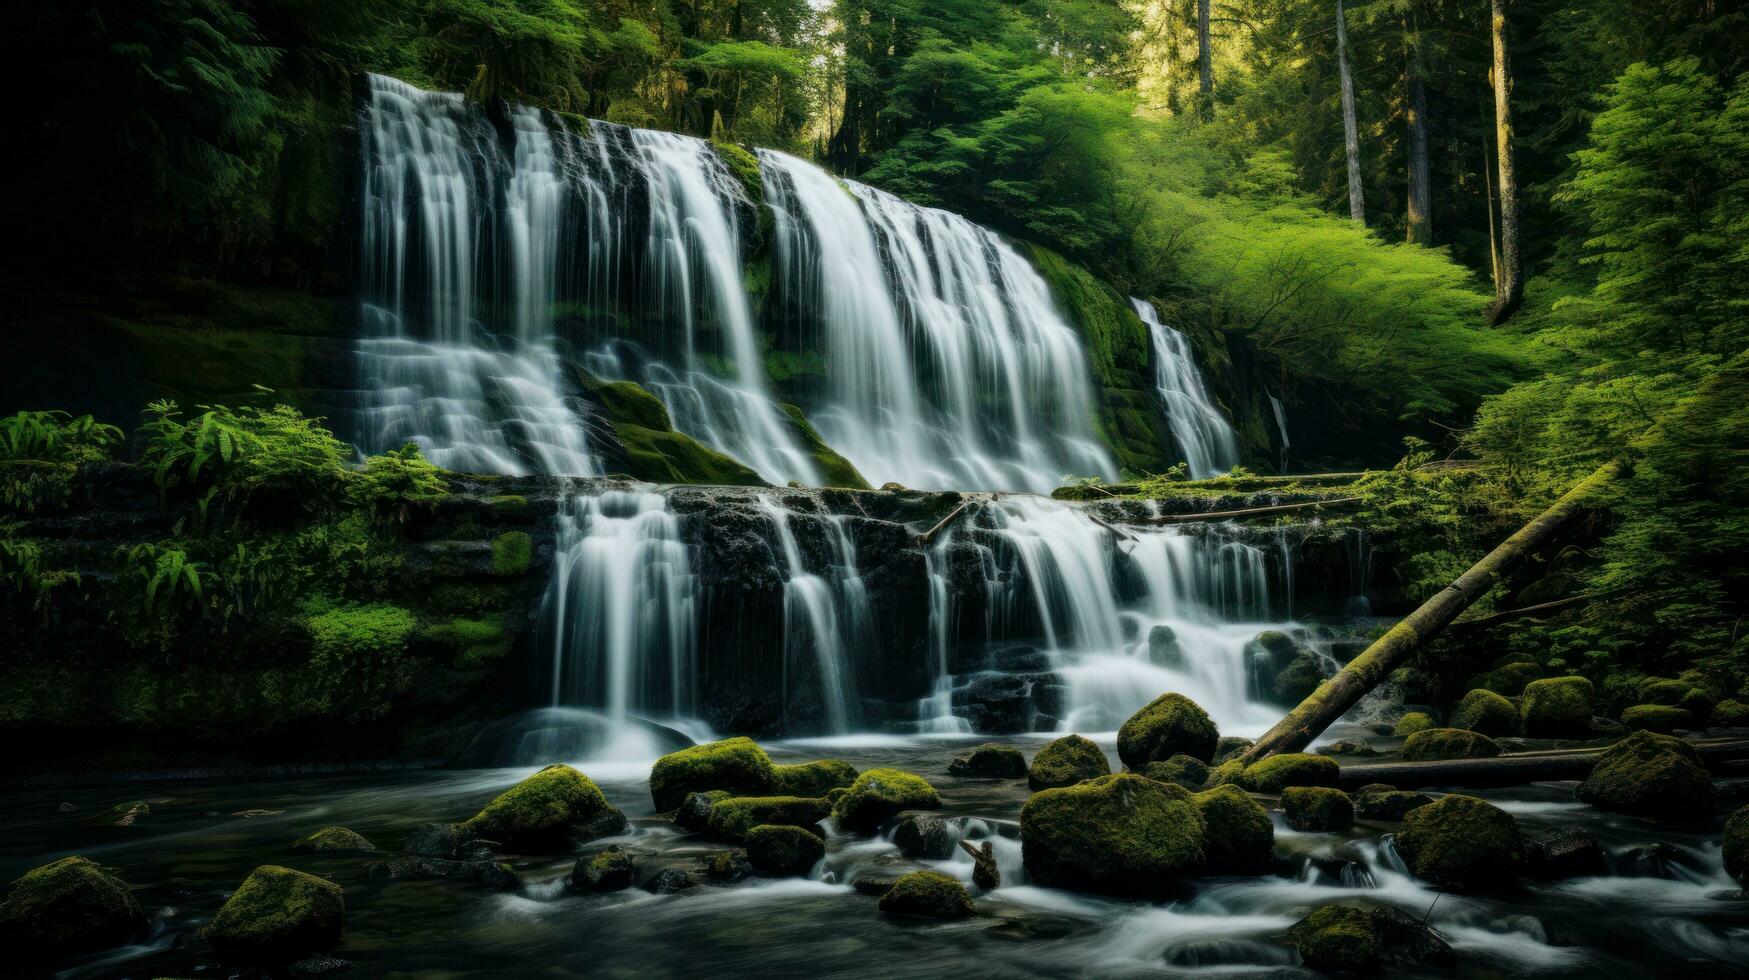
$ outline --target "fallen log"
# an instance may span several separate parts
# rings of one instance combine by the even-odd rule
[[[1606,749],[1601,747],[1510,754],[1491,758],[1417,762],[1370,763],[1341,767],[1339,787],[1350,790],[1369,784],[1386,784],[1402,789],[1448,786],[1479,788],[1498,787],[1546,781],[1583,780]],[[1749,758],[1749,740],[1731,740],[1719,742],[1691,744],[1707,768],[1720,773],[1727,771],[1737,762]]]
[[[1501,611],[1485,616],[1453,623],[1450,628],[1452,632],[1487,628],[1502,622],[1554,613],[1569,608],[1626,595],[1629,590],[1618,589],[1609,592],[1581,594],[1534,605]]]
[[[1362,497],[1345,497],[1305,502],[1271,505],[1233,510],[1177,514],[1143,518],[1124,519],[1125,524],[1151,526],[1202,522],[1244,518],[1290,512],[1310,508],[1351,504],[1361,501]]]
[[[916,542],[920,548],[927,548],[939,534],[971,506],[972,501],[968,500],[963,502],[931,528],[917,537]]]
[[[1364,697],[1408,657],[1444,630],[1454,619],[1501,580],[1517,564],[1547,541],[1581,506],[1588,497],[1620,473],[1622,464],[1611,461],[1598,469],[1448,585],[1407,616],[1311,694],[1266,733],[1241,757],[1247,765],[1273,754],[1300,751]]]

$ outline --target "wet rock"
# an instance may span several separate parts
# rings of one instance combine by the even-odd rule
[[[1582,735],[1586,733],[1593,713],[1594,687],[1588,679],[1576,676],[1566,676],[1532,681],[1525,686],[1520,705],[1520,722],[1523,733],[1535,737],[1556,737]]]
[[[894,830],[893,842],[902,854],[915,860],[944,860],[952,856],[956,837],[948,822],[938,817],[922,814],[916,814],[903,818]]]
[[[575,843],[622,832],[627,825],[624,815],[609,803],[594,782],[577,770],[563,764],[546,767],[499,796],[458,828],[462,833],[499,842],[502,847],[521,853],[542,853],[567,849]]]
[[[1605,875],[1609,873],[1608,855],[1597,839],[1590,834],[1576,828],[1557,828],[1543,832],[1526,843],[1527,873],[1532,877],[1549,880]]]
[[[464,832],[459,824],[431,822],[419,825],[410,833],[403,846],[406,852],[414,855],[455,860],[489,860],[492,856],[488,842],[479,841],[473,834]]]
[[[1509,736],[1517,733],[1519,721],[1517,709],[1508,698],[1488,690],[1477,689],[1468,691],[1453,710],[1450,721],[1450,728],[1467,730],[1489,737]]]
[[[300,851],[329,852],[370,852],[376,849],[372,843],[355,832],[343,827],[328,827],[317,831],[292,844],[292,849]]]
[[[1476,732],[1453,728],[1436,728],[1422,731],[1408,737],[1403,746],[1403,758],[1408,761],[1430,761],[1454,759],[1493,758],[1501,754],[1498,745],[1491,739]]]
[[[1265,808],[1235,785],[1228,784],[1195,794],[1193,798],[1204,821],[1203,847],[1207,872],[1213,874],[1257,874],[1268,870],[1273,858],[1274,826]]]
[[[0,906],[0,942],[4,942],[8,957],[21,957],[26,962],[41,962],[121,945],[143,934],[148,926],[144,911],[125,882],[84,857],[72,856],[32,869],[13,882],[9,895]]]
[[[1622,725],[1629,730],[1654,732],[1668,734],[1680,729],[1690,729],[1695,727],[1694,715],[1690,711],[1676,707],[1651,704],[1644,704],[1630,707],[1622,711],[1620,718]]]
[[[1723,832],[1722,851],[1725,870],[1740,883],[1749,888],[1749,805],[1739,809],[1728,818]]]
[[[1393,730],[1394,736],[1405,737],[1436,727],[1436,723],[1430,714],[1425,712],[1413,711],[1404,714],[1397,722]]]
[[[942,873],[930,871],[915,871],[900,877],[879,901],[879,911],[887,914],[946,919],[960,918],[972,914],[974,907],[970,895],[960,882]]]
[[[975,747],[956,757],[948,767],[948,774],[964,778],[1011,779],[1025,777],[1028,767],[1024,755],[1014,747],[997,743],[987,743]]]
[[[1148,636],[1148,654],[1150,662],[1157,666],[1174,670],[1183,670],[1185,663],[1184,655],[1176,632],[1169,626],[1161,624],[1151,627]]]
[[[79,809],[76,805],[70,802],[61,802],[57,808],[58,812],[65,813],[75,812]]]
[[[898,879],[897,877],[877,876],[860,876],[852,884],[852,888],[859,894],[874,897],[882,897],[892,890]]]
[[[151,815],[151,807],[143,801],[134,801],[117,805],[111,811],[113,825],[120,827],[131,827],[141,818]]]
[[[1523,865],[1524,846],[1513,816],[1475,797],[1452,794],[1407,814],[1395,838],[1396,848],[1417,877],[1438,885],[1465,890],[1507,886],[1517,878]]]
[[[1068,691],[1053,673],[1014,674],[987,672],[976,675],[967,685],[953,691],[953,702],[971,722],[976,731],[993,734],[1013,734],[1037,730],[1040,716],[1060,714]]]
[[[784,876],[805,876],[825,854],[824,840],[801,827],[772,825],[767,824],[751,828],[746,835],[746,851],[748,861],[755,870],[765,874]]]
[[[1619,877],[1642,877],[1672,880],[1705,872],[1690,856],[1665,841],[1628,847],[1614,857],[1613,869]]]
[[[720,839],[740,843],[753,827],[767,824],[812,828],[826,818],[832,806],[823,798],[779,797],[733,797],[718,802],[711,807],[708,820],[710,833]]]
[[[1024,865],[1035,884],[1137,897],[1165,897],[1178,890],[1180,878],[1203,867],[1205,823],[1192,794],[1178,786],[1156,782],[1135,774],[1124,773],[1098,777],[1072,786],[1036,792],[1022,808],[1021,819]]]
[[[204,934],[223,963],[234,966],[271,968],[330,951],[339,945],[344,914],[343,892],[339,884],[295,870],[269,865],[254,870],[221,908]]]
[[[920,776],[889,768],[879,768],[862,773],[833,808],[832,817],[840,829],[857,832],[871,832],[902,811],[913,809],[940,809],[941,802],[933,787]]]
[[[595,894],[627,889],[632,886],[636,875],[636,866],[630,854],[620,847],[612,846],[594,854],[579,858],[566,879],[568,890],[583,894]]]
[[[990,891],[1000,887],[1001,879],[1000,871],[995,858],[994,844],[990,841],[985,841],[979,846],[969,841],[962,840],[959,845],[974,861],[973,879],[974,885],[983,890]]]
[[[692,873],[681,869],[667,869],[658,873],[643,884],[644,890],[656,894],[673,894],[689,890],[697,886],[699,882]]]
[[[1352,799],[1356,818],[1376,822],[1399,822],[1410,812],[1433,801],[1431,797],[1419,792],[1398,790],[1389,786],[1378,788],[1369,786],[1361,788]]]
[[[1385,906],[1327,905],[1316,910],[1290,928],[1287,938],[1306,966],[1319,970],[1345,972],[1371,972],[1388,962],[1407,966],[1450,958],[1450,946],[1430,929],[1400,910]]]
[[[711,809],[716,803],[734,797],[728,790],[711,790],[709,791],[689,793],[674,813],[674,823],[678,828],[696,833],[708,832],[709,827],[709,817]]]
[[[1109,774],[1111,770],[1105,754],[1094,742],[1078,735],[1068,735],[1050,742],[1036,753],[1031,764],[1028,776],[1030,788],[1036,791],[1073,785],[1087,779]]]
[[[1716,796],[1710,777],[1692,747],[1679,738],[1642,731],[1632,734],[1607,749],[1577,790],[1578,798],[1599,808],[1650,817],[1677,817],[1709,812]]]
[[[1117,744],[1119,757],[1127,767],[1138,770],[1155,761],[1165,761],[1175,755],[1184,754],[1205,763],[1211,759],[1219,736],[1212,719],[1198,704],[1183,695],[1169,692],[1160,696],[1130,717],[1119,730]]]
[[[754,870],[744,849],[729,849],[713,853],[703,859],[695,869],[695,875],[717,884],[733,884],[744,880],[752,875]]]
[[[725,790],[738,795],[762,795],[772,791],[776,783],[775,767],[763,749],[749,738],[738,737],[687,748],[660,758],[652,769],[650,787],[656,810],[667,811],[679,807],[689,793],[712,790]]]
[[[1270,686],[1271,698],[1276,704],[1289,707],[1297,705],[1314,692],[1323,681],[1324,676],[1319,658],[1307,653],[1296,658],[1275,676]]]
[[[1317,754],[1335,756],[1362,756],[1379,754],[1370,743],[1359,740],[1340,740],[1320,747],[1315,750]]]
[[[1037,673],[1048,672],[1053,668],[1050,655],[1031,646],[1018,646],[998,649],[990,652],[989,665],[991,669],[1007,673]]]
[[[1217,741],[1215,751],[1211,762],[1216,765],[1220,764],[1252,747],[1254,740],[1237,736],[1222,736]]]
[[[317,954],[299,960],[288,965],[285,969],[286,976],[293,978],[313,977],[324,976],[349,969],[354,965],[351,961],[324,954]]]
[[[367,873],[374,878],[386,878],[394,880],[460,880],[481,882],[501,891],[514,891],[521,887],[520,879],[509,865],[490,859],[459,860],[419,855],[397,855],[367,865]]]
[[[1165,783],[1174,783],[1193,791],[1202,789],[1208,780],[1210,768],[1207,764],[1188,755],[1180,754],[1164,761],[1148,762],[1142,773],[1148,778]]]
[[[858,774],[857,770],[848,763],[834,759],[825,759],[794,765],[774,765],[774,787],[778,794],[802,797],[820,797],[831,789],[851,786]]]
[[[1337,786],[1341,769],[1334,760],[1321,756],[1299,753],[1287,753],[1268,757],[1245,768],[1240,777],[1240,785],[1251,792],[1278,794],[1285,788],[1291,786]]]
[[[1341,832],[1351,828],[1354,820],[1354,807],[1348,796],[1339,790],[1326,787],[1295,786],[1282,789],[1281,800],[1287,822],[1292,829],[1309,832]]]

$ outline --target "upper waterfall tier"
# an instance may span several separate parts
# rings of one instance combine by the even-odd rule
[[[1226,472],[1239,462],[1238,442],[1234,430],[1213,402],[1202,379],[1188,342],[1184,335],[1164,324],[1152,304],[1139,298],[1132,298],[1133,307],[1150,331],[1156,362],[1156,384],[1166,410],[1168,424],[1192,478],[1208,478]]]

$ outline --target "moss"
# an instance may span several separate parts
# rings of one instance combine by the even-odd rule
[[[293,849],[298,851],[357,852],[367,852],[377,850],[371,842],[355,832],[343,827],[328,827],[317,831],[299,840],[292,845]]]
[[[1629,707],[1622,712],[1620,720],[1628,729],[1667,733],[1680,729],[1688,729],[1696,727],[1693,713],[1683,708],[1654,704],[1644,704]]]
[[[688,793],[681,804],[674,812],[674,823],[678,828],[699,833],[709,832],[709,813],[716,803],[734,797],[734,793],[724,790],[711,790],[703,792]]]
[[[72,856],[30,870],[13,882],[9,895],[0,906],[0,939],[5,940],[9,956],[30,962],[53,959],[118,946],[145,932],[147,917],[126,883],[84,857]]]
[[[742,880],[752,874],[754,869],[748,859],[746,851],[742,849],[729,849],[715,852],[702,860],[696,867],[697,873],[708,880],[720,883],[734,883]]]
[[[766,797],[733,797],[715,802],[709,810],[708,827],[711,833],[721,839],[741,843],[752,828],[759,825],[781,825],[807,828],[815,826],[831,813],[831,807],[824,799],[787,796]]]
[[[1095,743],[1079,735],[1069,735],[1051,741],[1034,755],[1029,771],[1029,785],[1034,791],[1069,786],[1087,779],[1109,774],[1111,770],[1105,755]]]
[[[943,919],[955,919],[970,915],[974,910],[972,899],[963,884],[949,876],[935,871],[917,871],[901,876],[879,900],[878,907],[882,913]]]
[[[566,879],[567,887],[572,891],[584,894],[596,894],[627,889],[632,886],[636,873],[636,866],[630,854],[620,847],[612,846],[596,853],[579,858]]]
[[[1492,691],[1507,697],[1516,697],[1522,694],[1527,685],[1541,677],[1545,671],[1535,663],[1519,661],[1501,665],[1488,672],[1473,679],[1472,686]]]
[[[664,404],[653,394],[635,381],[599,382],[592,390],[601,400],[611,421],[616,424],[627,424],[661,432],[672,431],[671,418]]]
[[[532,515],[530,506],[526,497],[521,495],[498,495],[485,499],[485,506],[492,520],[501,523],[519,523],[529,520]]]
[[[1594,687],[1588,679],[1576,675],[1532,681],[1525,686],[1520,707],[1521,728],[1527,736],[1561,736],[1586,734],[1593,711]]]
[[[1448,957],[1451,951],[1448,945],[1423,924],[1400,910],[1386,906],[1326,905],[1314,911],[1289,929],[1287,941],[1298,952],[1304,965],[1315,970],[1342,973],[1372,973],[1388,960],[1412,966],[1428,960]]]
[[[1241,786],[1245,765],[1240,758],[1231,758],[1212,768],[1205,783],[1205,787],[1211,788],[1228,785]]]
[[[1651,705],[1677,706],[1694,693],[1695,688],[1685,681],[1665,678],[1651,678],[1641,684],[1639,694],[1643,703]]]
[[[690,793],[712,790],[726,790],[735,794],[764,795],[776,787],[775,767],[763,749],[749,738],[738,737],[687,748],[660,758],[651,770],[650,787],[656,810],[665,811],[678,807]]]
[[[1491,691],[1476,689],[1468,692],[1454,709],[1450,719],[1450,727],[1467,730],[1491,737],[1511,736],[1518,731],[1518,711],[1509,699]]]
[[[1103,776],[1067,787],[1044,790],[1033,795],[1021,809],[1021,832],[1025,867],[1035,884],[1122,895],[1161,897],[1177,891],[1181,883],[1174,879],[1199,870],[1204,864],[1205,823],[1195,799],[1183,788],[1127,773]]]
[[[948,774],[965,778],[994,779],[1017,779],[1027,775],[1028,765],[1024,755],[1015,747],[998,743],[984,743],[964,752],[954,758],[948,768]]]
[[[1276,703],[1288,707],[1295,706],[1315,692],[1324,679],[1318,660],[1311,656],[1301,656],[1296,658],[1276,676],[1271,686],[1271,693]]]
[[[316,876],[270,864],[254,870],[218,912],[204,934],[224,963],[243,966],[271,966],[293,962],[312,954],[326,952],[339,944],[344,912],[343,892],[339,885]]]
[[[674,429],[667,409],[658,398],[634,381],[603,382],[585,375],[583,385],[598,400],[623,453],[624,471],[634,478],[656,483],[763,486],[765,482],[750,468]]]
[[[1602,809],[1651,817],[1676,817],[1710,812],[1716,794],[1712,781],[1694,749],[1679,738],[1642,731],[1631,734],[1606,750],[1576,792],[1580,799]]]
[[[864,832],[873,831],[902,811],[912,809],[940,809],[941,801],[933,787],[920,776],[889,768],[877,768],[862,773],[835,804],[832,813],[833,819],[841,829]]]
[[[831,789],[851,786],[857,777],[858,771],[847,762],[835,759],[823,759],[794,765],[778,765],[774,767],[774,788],[779,794],[806,797],[821,797]]]
[[[502,614],[475,618],[458,616],[439,622],[427,624],[419,630],[419,638],[424,642],[441,647],[452,655],[454,666],[460,669],[471,669],[500,659],[509,653],[514,640],[506,631]]]
[[[532,559],[532,541],[527,533],[520,531],[509,531],[497,535],[491,542],[491,567],[493,574],[503,577],[519,577],[528,573]]]
[[[1315,755],[1291,753],[1271,756],[1246,767],[1240,778],[1241,787],[1253,792],[1277,794],[1288,786],[1336,786],[1339,778],[1341,768],[1333,759]]]
[[[1749,888],[1749,806],[1743,806],[1736,810],[1726,821],[1722,839],[1722,857],[1725,870],[1741,884]]]
[[[1205,823],[1203,846],[1207,870],[1214,874],[1254,874],[1267,870],[1273,857],[1274,825],[1264,807],[1236,786],[1229,784],[1195,794],[1194,800]]]
[[[1399,719],[1392,734],[1399,737],[1405,737],[1429,729],[1434,728],[1436,724],[1432,716],[1425,712],[1408,712]]]
[[[503,610],[509,606],[513,599],[512,587],[499,583],[442,582],[433,586],[428,594],[427,605],[432,609],[478,617]]]
[[[1219,733],[1207,712],[1189,698],[1177,693],[1165,693],[1130,717],[1119,730],[1117,744],[1119,758],[1132,769],[1140,769],[1151,761],[1164,761],[1180,753],[1206,763],[1212,758]]]
[[[1395,838],[1396,848],[1417,877],[1438,885],[1462,890],[1510,885],[1517,877],[1524,859],[1524,846],[1513,816],[1480,799],[1453,794],[1407,813]]]
[[[1146,777],[1157,781],[1177,784],[1194,791],[1202,788],[1207,782],[1211,770],[1207,764],[1188,755],[1178,754],[1167,760],[1147,763],[1143,771]]]
[[[1254,745],[1254,740],[1237,736],[1223,736],[1216,742],[1216,748],[1212,762],[1217,765],[1227,762],[1231,758],[1248,750]]]
[[[1432,802],[1431,797],[1418,792],[1398,790],[1387,787],[1370,791],[1364,788],[1354,796],[1353,801],[1356,816],[1360,819],[1381,822],[1399,822],[1411,811]]]
[[[825,378],[827,371],[825,359],[818,351],[788,351],[770,348],[765,355],[767,374],[777,384],[785,384],[799,377]]]
[[[809,454],[820,475],[821,486],[854,489],[869,489],[870,485],[855,466],[828,445],[813,427],[799,407],[785,403],[780,406],[791,424],[792,431]]]
[[[745,846],[748,860],[754,869],[762,873],[785,876],[805,876],[825,854],[824,840],[799,826],[762,824],[748,829],[745,835]]]
[[[1352,828],[1355,814],[1352,802],[1347,795],[1339,790],[1327,787],[1294,786],[1282,790],[1281,801],[1288,825],[1296,830],[1311,832],[1341,832]]]
[[[1710,724],[1719,727],[1749,727],[1749,704],[1735,699],[1718,702],[1710,715]]]
[[[739,145],[725,140],[713,138],[709,143],[741,186],[748,200],[757,206],[764,203],[763,181],[760,164],[755,154]]]
[[[570,766],[553,765],[538,771],[493,800],[460,827],[465,833],[500,844],[513,851],[537,853],[563,849],[579,838],[584,840],[622,831],[626,820],[588,777]]]
[[[1419,732],[1406,739],[1403,748],[1403,759],[1410,761],[1431,761],[1453,759],[1492,758],[1500,754],[1499,746],[1491,739],[1476,732],[1453,728],[1437,728]]]

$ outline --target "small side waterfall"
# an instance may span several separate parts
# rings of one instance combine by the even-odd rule
[[[1273,394],[1268,394],[1276,424],[1279,442],[1278,467],[1282,472],[1286,471],[1291,443],[1287,427],[1285,410],[1280,398]]]
[[[808,663],[816,678],[826,729],[835,734],[850,732],[860,719],[859,700],[855,680],[855,650],[874,627],[865,589],[856,566],[854,546],[839,518],[827,518],[830,555],[824,570],[809,571],[790,523],[793,516],[769,496],[760,502],[769,518],[785,563],[783,658],[785,669],[785,702],[789,703],[789,671]]]
[[[1198,479],[1212,477],[1230,470],[1239,460],[1237,438],[1231,426],[1217,409],[1207,391],[1186,337],[1162,323],[1152,303],[1132,297],[1132,305],[1150,332],[1157,365],[1156,383],[1163,402],[1170,431],[1184,456],[1190,475]]]

